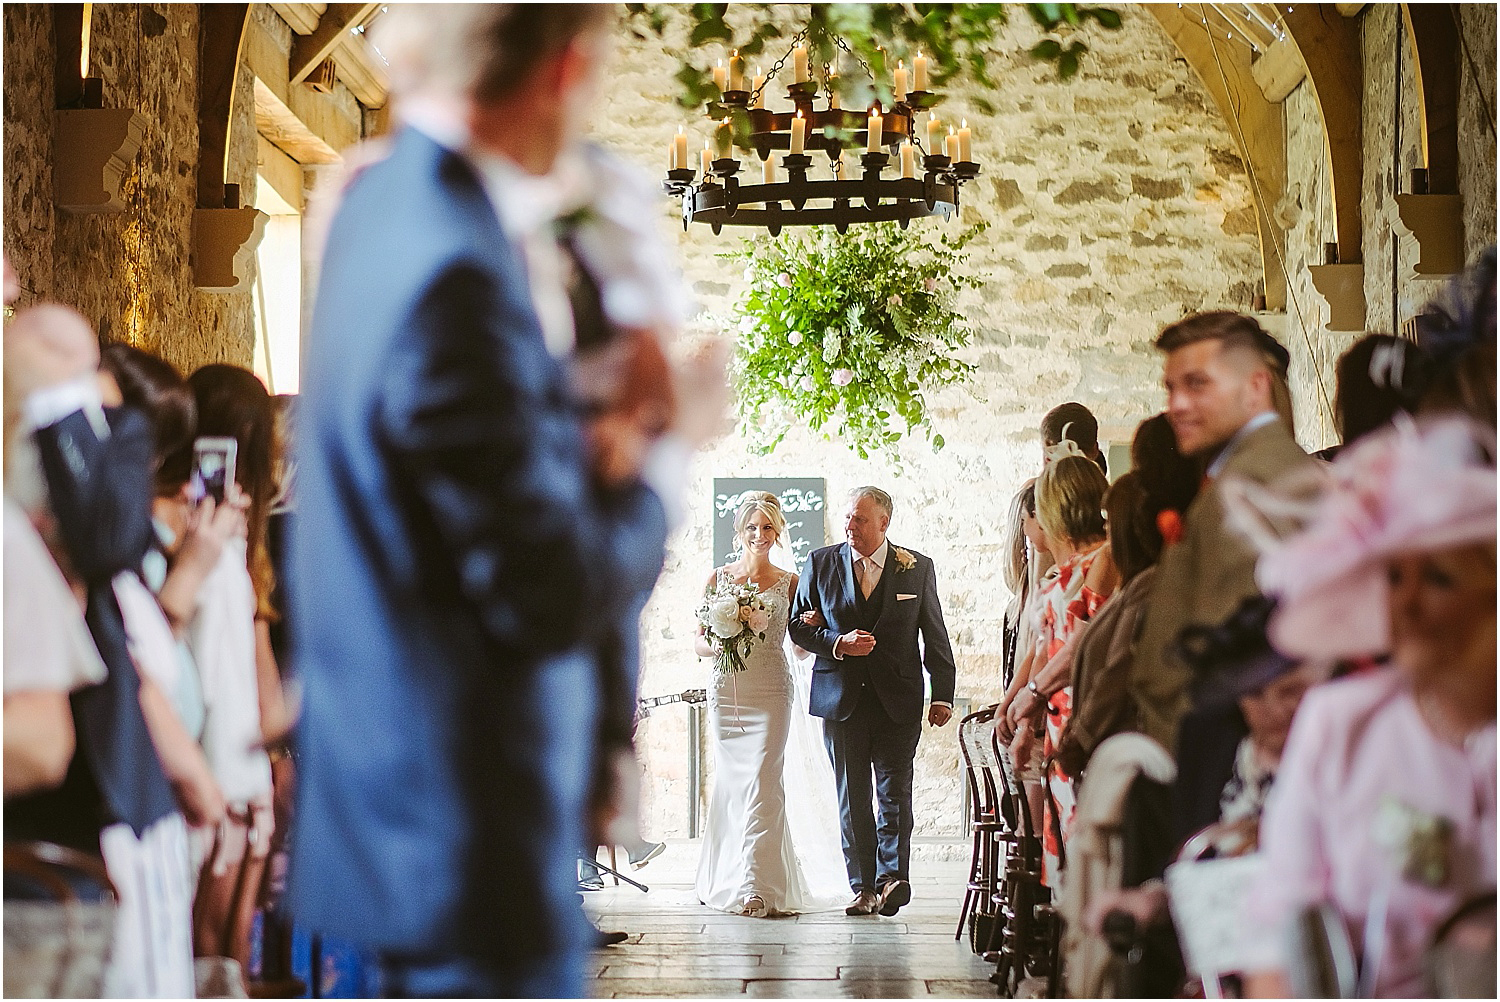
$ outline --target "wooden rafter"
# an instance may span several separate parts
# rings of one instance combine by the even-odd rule
[[[235,88],[249,18],[250,4],[205,4],[201,7],[198,112],[199,141],[198,184],[198,208],[224,208],[229,135]]]
[[[1286,308],[1286,278],[1278,250],[1279,228],[1270,215],[1271,208],[1284,196],[1287,168],[1281,105],[1269,102],[1251,73],[1251,50],[1247,44],[1212,38],[1201,22],[1211,14],[1206,4],[1145,4],[1145,8],[1158,20],[1207,90],[1227,124],[1251,176],[1260,241],[1267,308],[1274,311]]]
[[[379,3],[333,3],[328,5],[316,28],[309,35],[295,37],[289,64],[289,81],[294,85],[305,81],[313,70],[332,54],[353,28],[365,20],[379,7]]]
[[[1405,26],[1413,43],[1422,108],[1422,140],[1424,160],[1428,172],[1429,194],[1458,194],[1458,106],[1460,43],[1452,9],[1449,4],[1418,4],[1402,3],[1401,7]]]
[[[1363,65],[1358,24],[1341,16],[1330,4],[1300,4],[1289,8],[1282,18],[1302,57],[1325,128],[1339,262],[1348,264],[1362,261],[1361,189],[1363,172],[1362,119]]]

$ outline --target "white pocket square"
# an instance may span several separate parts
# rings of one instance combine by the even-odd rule
[[[914,594],[900,594],[898,593],[896,597],[897,601],[901,601],[912,600],[918,598],[918,595]]]

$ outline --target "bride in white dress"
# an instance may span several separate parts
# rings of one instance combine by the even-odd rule
[[[805,706],[806,693],[787,654],[787,618],[798,575],[775,566],[771,557],[787,527],[777,498],[767,492],[747,494],[736,513],[735,528],[742,555],[737,560],[714,571],[705,588],[712,590],[723,580],[754,583],[769,607],[770,623],[765,640],[757,643],[746,658],[746,670],[720,679],[709,695],[715,753],[715,778],[696,883],[697,898],[711,908],[755,917],[811,911],[831,906],[842,893],[842,862],[832,834],[836,827],[831,770],[821,749],[806,737],[812,730]],[[694,648],[700,656],[711,657],[714,653],[700,629]],[[798,855],[810,868],[815,884],[811,889]],[[794,794],[789,812],[787,776]]]

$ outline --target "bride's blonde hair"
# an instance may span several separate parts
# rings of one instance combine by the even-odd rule
[[[744,494],[735,516],[734,525],[737,542],[742,535],[751,516],[756,513],[764,515],[771,524],[779,540],[785,536],[786,523],[779,500],[774,494],[762,491],[757,491]]]

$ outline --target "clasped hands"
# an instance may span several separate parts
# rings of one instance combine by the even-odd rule
[[[1029,722],[1034,726],[1046,710],[1047,701],[1036,694],[1029,688],[1021,688],[1005,706],[996,723],[997,734],[1002,741],[1010,742],[1023,724]]]
[[[835,642],[834,648],[841,656],[868,656],[874,649],[877,643],[874,635],[862,630],[854,630],[839,636]],[[950,707],[940,704],[934,704],[929,707],[928,720],[931,725],[940,727],[944,725],[952,718],[953,712]],[[800,621],[805,625],[817,628],[826,627],[826,621],[818,610],[809,610],[800,615]]]

